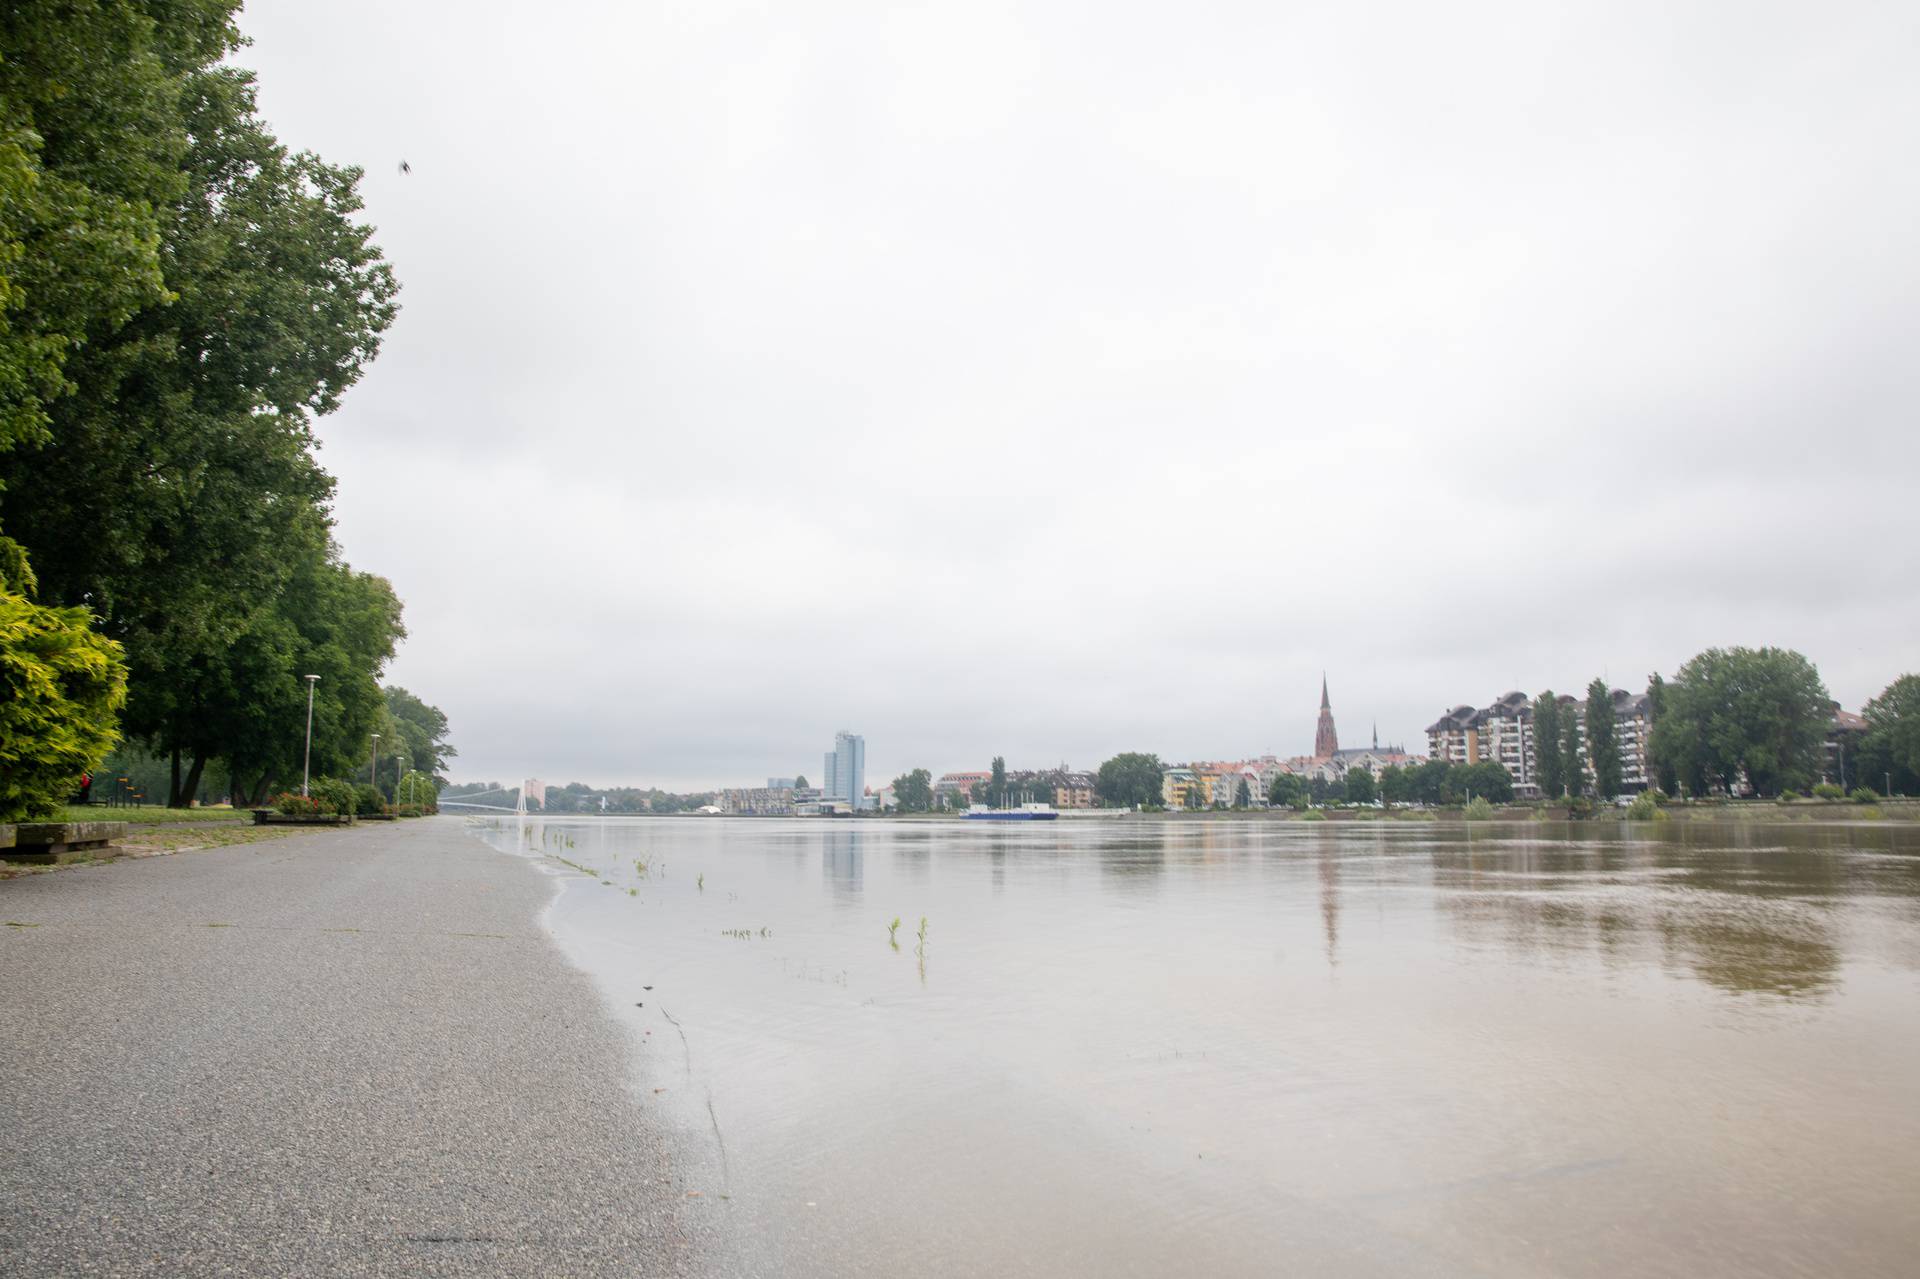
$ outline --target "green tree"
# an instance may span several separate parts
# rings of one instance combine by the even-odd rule
[[[922,813],[930,811],[933,803],[932,780],[929,770],[922,768],[916,768],[894,779],[892,785],[896,805],[899,811],[907,813]]]
[[[1436,805],[1448,802],[1450,775],[1454,768],[1447,760],[1432,758],[1409,773],[1410,788],[1414,799],[1423,804]]]
[[[990,776],[985,793],[985,800],[988,805],[995,808],[1003,808],[1007,806],[1008,786],[1007,772],[1004,757],[996,755],[992,760],[990,767]]]
[[[1561,727],[1562,707],[1557,695],[1550,689],[1540,693],[1534,703],[1532,720],[1535,772],[1535,779],[1543,798],[1558,799],[1565,789],[1566,781],[1560,744],[1563,736]]]
[[[1667,684],[1657,670],[1649,675],[1648,696],[1649,737],[1645,749],[1650,779],[1659,790],[1668,795],[1676,794],[1678,787],[1678,778],[1673,764],[1662,756],[1658,750],[1657,733],[1650,731],[1658,724],[1665,713],[1667,705]]]
[[[247,74],[201,63],[181,72],[177,96],[183,145],[173,189],[156,216],[167,297],[149,302],[69,354],[62,371],[71,393],[42,407],[52,431],[44,447],[0,457],[0,485],[34,500],[7,502],[7,530],[32,552],[47,596],[99,611],[108,635],[124,643],[130,667],[127,730],[189,766],[174,793],[191,793],[199,767],[216,754],[258,755],[251,736],[265,703],[276,701],[291,643],[281,600],[334,557],[328,537],[330,480],[312,459],[310,420],[332,409],[372,355],[393,315],[394,281],[356,215],[358,172],[285,151],[258,120]],[[187,0],[165,12],[229,12]]]
[[[1199,810],[1206,806],[1206,787],[1204,782],[1196,775],[1187,787],[1185,794],[1185,807],[1189,810]]]
[[[1672,764],[1681,780],[1696,791],[1735,787],[1743,774],[1758,795],[1774,796],[1782,789],[1806,790],[1818,774],[1829,715],[1827,692],[1813,664],[1792,649],[1707,649],[1681,667],[1667,688],[1667,709],[1653,729],[1658,757]]]
[[[1867,726],[1854,767],[1864,781],[1890,785],[1889,794],[1912,794],[1920,790],[1920,675],[1908,674],[1900,676],[1862,709]]]
[[[1413,796],[1411,780],[1408,772],[1397,765],[1390,765],[1383,766],[1378,781],[1378,788],[1381,800],[1389,806],[1396,804],[1411,802]]]
[[[795,789],[809,789],[809,783],[805,775],[799,775],[794,780]]]
[[[137,310],[169,299],[161,268],[160,224],[185,182],[183,164],[189,137],[185,108],[191,78],[213,66],[240,42],[231,18],[238,0],[133,0],[77,4],[69,0],[16,0],[0,9],[0,272],[0,449],[47,438],[50,406],[72,390],[68,359],[126,322]]]
[[[1234,808],[1242,810],[1246,810],[1252,806],[1253,798],[1250,785],[1246,778],[1242,777],[1239,782],[1234,796]]]
[[[400,778],[395,791],[395,803],[406,808],[418,807],[430,811],[437,811],[439,788],[438,779],[420,769],[410,769]]]
[[[1621,761],[1612,694],[1604,680],[1597,678],[1589,685],[1586,709],[1586,724],[1588,755],[1593,774],[1595,792],[1602,800],[1611,800],[1621,792]]]
[[[1299,776],[1283,772],[1275,774],[1269,787],[1268,796],[1270,805],[1274,807],[1293,806],[1296,800],[1305,798],[1307,787]]]
[[[125,697],[125,668],[116,645],[93,632],[85,610],[51,608],[35,604],[24,595],[31,579],[10,575],[0,579],[0,822],[52,816],[78,786],[81,775],[95,768],[117,741],[116,714]]]
[[[1347,802],[1355,804],[1372,804],[1377,796],[1376,782],[1371,772],[1364,768],[1352,768],[1345,775],[1344,796]]]
[[[399,755],[404,754],[411,767],[421,769],[438,777],[444,777],[448,760],[457,757],[459,751],[448,742],[449,722],[445,713],[401,687],[389,685],[384,691],[386,709],[397,738],[394,742],[396,769]]]
[[[1128,752],[1116,755],[1101,764],[1096,775],[1096,790],[1104,806],[1130,809],[1137,806],[1156,807],[1161,803],[1161,791],[1164,768],[1158,756],[1147,753]]]
[[[1569,796],[1575,799],[1583,798],[1586,788],[1586,779],[1582,748],[1582,726],[1575,706],[1563,704],[1561,716],[1562,747],[1560,769]]]
[[[1446,801],[1450,803],[1463,802],[1477,798],[1493,803],[1510,803],[1513,797],[1512,779],[1506,768],[1497,762],[1489,760],[1450,768],[1444,787]]]

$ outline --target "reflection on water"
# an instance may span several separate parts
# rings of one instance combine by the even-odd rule
[[[1920,1050],[1920,844],[1906,828],[1541,825],[1493,829],[1387,822],[1348,827],[1205,819],[1072,821],[1014,828],[943,822],[660,820],[535,823],[522,843],[509,824],[486,832],[498,844],[536,853],[561,836],[598,875],[571,879],[552,916],[557,936],[637,1029],[641,1097],[693,1142],[682,1174],[739,1253],[725,1268],[793,1274],[1272,1274],[1902,1274],[1920,1244],[1920,1107],[1910,1081]],[[724,1128],[725,1166],[702,1162]],[[636,875],[636,856],[670,874]]]

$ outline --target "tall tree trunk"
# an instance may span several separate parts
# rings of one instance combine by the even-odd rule
[[[202,776],[207,760],[205,756],[196,754],[193,758],[184,789],[179,801],[174,807],[190,807],[197,797]]]

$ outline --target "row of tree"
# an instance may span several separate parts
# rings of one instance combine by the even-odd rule
[[[716,802],[713,792],[672,793],[652,787],[594,787],[580,782],[546,786],[544,800],[529,797],[528,811],[550,813],[580,813],[667,814],[695,811]],[[466,799],[492,806],[510,808],[515,806],[520,790],[519,786],[503,786],[496,782],[474,782],[445,786],[439,793],[439,799],[448,802]]]
[[[362,374],[395,316],[397,282],[358,214],[360,171],[287,150],[257,115],[252,75],[224,61],[242,42],[234,22],[238,0],[123,0],[107,6],[20,0],[0,21],[0,399],[0,609],[35,631],[38,662],[76,671],[45,685],[41,724],[0,724],[39,735],[17,752],[49,763],[62,790],[111,746],[117,710],[128,738],[167,759],[172,803],[199,793],[209,769],[224,770],[232,796],[254,802],[302,771],[308,676],[312,673],[312,772],[366,775],[372,733],[436,774],[449,756],[444,715],[377,680],[403,634],[400,602],[387,580],[346,565],[331,537],[332,480],[317,463],[312,426]],[[24,688],[32,676],[20,642],[8,637],[0,664]],[[398,781],[398,750],[377,782]],[[75,688],[66,708],[55,705],[64,678]]]

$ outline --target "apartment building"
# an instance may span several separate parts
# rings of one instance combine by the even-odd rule
[[[1461,704],[1427,727],[1430,756],[1457,765],[1492,761],[1500,763],[1512,778],[1517,798],[1537,798],[1540,794],[1537,774],[1539,750],[1534,739],[1534,702],[1519,692],[1508,692],[1484,709]],[[1647,695],[1614,688],[1610,693],[1615,719],[1614,736],[1619,748],[1623,792],[1643,790],[1652,783],[1647,757],[1652,712]],[[1585,700],[1569,695],[1558,696],[1562,721],[1575,724],[1582,775],[1591,782],[1592,773],[1588,755]]]

